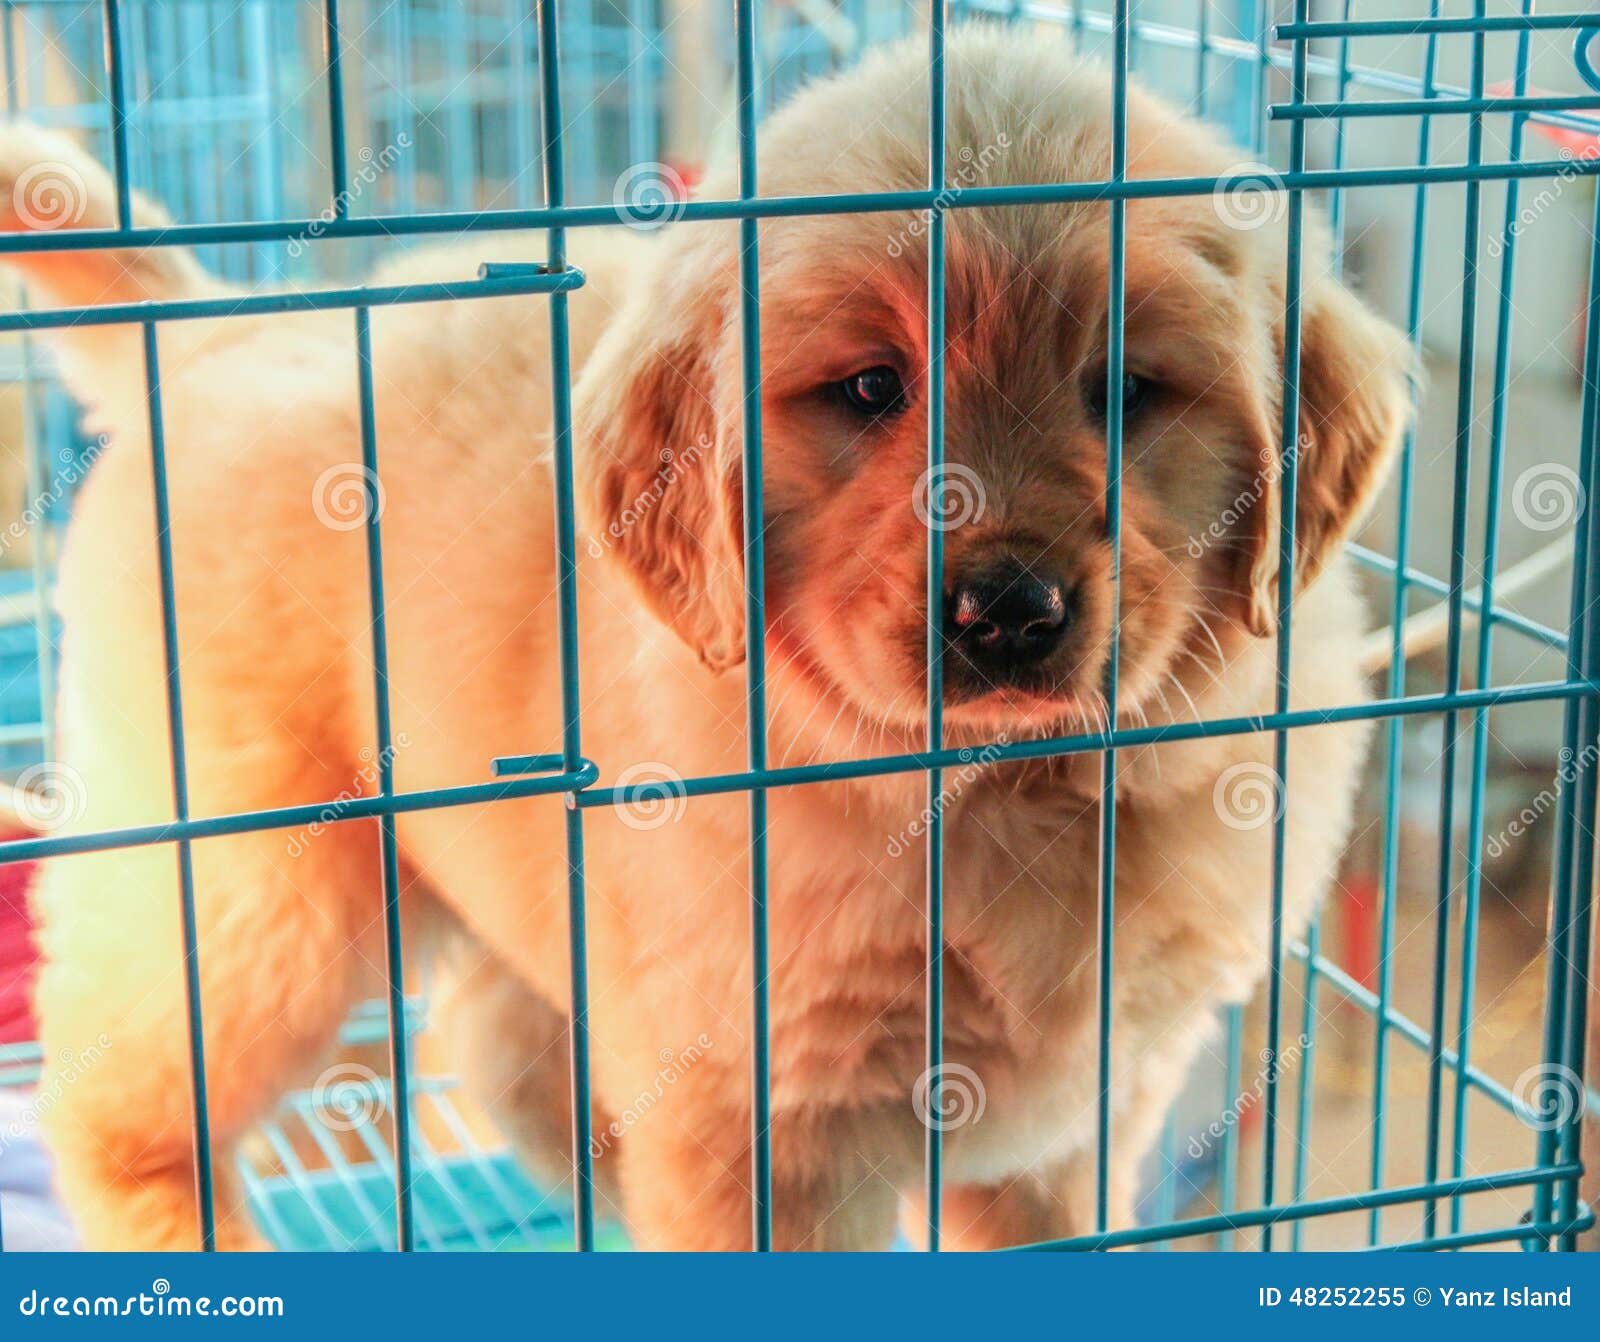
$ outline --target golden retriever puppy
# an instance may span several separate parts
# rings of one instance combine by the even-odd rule
[[[774,1234],[781,1248],[883,1248],[919,1182],[925,1118],[944,1123],[947,1244],[989,1246],[1094,1230],[1098,754],[1002,763],[980,747],[1100,726],[1114,613],[1105,483],[1108,211],[1096,204],[949,211],[946,452],[974,502],[945,539],[946,741],[975,755],[946,776],[945,1057],[984,1103],[971,1122],[929,1114],[924,1062],[924,776],[910,773],[773,788],[769,795]],[[159,338],[192,814],[203,817],[376,791],[370,621],[361,521],[328,488],[359,459],[358,366],[350,312],[165,324]],[[746,765],[737,226],[682,223],[657,240],[622,230],[576,230],[571,251],[589,282],[570,299],[578,383],[582,743],[605,783],[735,773]],[[920,749],[925,707],[926,235],[918,213],[776,219],[760,226],[770,756],[780,766]],[[372,329],[397,785],[404,793],[487,781],[493,757],[560,747],[546,299],[376,309]],[[1281,221],[1244,230],[1209,196],[1128,204],[1120,721],[1233,718],[1273,703],[1285,243]],[[751,983],[746,796],[684,797],[584,811],[597,1155],[636,1244],[682,1250],[750,1247]],[[65,1193],[90,1245],[156,1249],[196,1243],[176,853],[168,844],[53,860],[39,892],[47,960],[39,993],[47,1056],[110,1039],[49,1116]],[[1229,810],[1233,782],[1267,776],[1271,736],[1232,735],[1122,752],[1118,775],[1109,1225],[1131,1222],[1137,1169],[1221,1004],[1246,1000],[1268,968],[1271,827]],[[227,1173],[235,1141],[288,1087],[315,1079],[346,1008],[373,984],[383,945],[376,827],[332,808],[328,823],[209,838],[192,847],[209,1097],[224,1244],[256,1242]],[[80,498],[60,581],[67,634],[61,761],[83,779],[79,832],[151,824],[172,815],[145,395],[137,331],[80,327],[57,339],[72,384],[114,440]],[[550,1059],[563,1051],[569,984],[563,799],[406,810],[395,819],[408,905],[444,909],[481,949],[459,997],[502,1097],[526,1142],[561,1142]],[[1409,410],[1404,343],[1327,274],[1324,231],[1312,226],[1305,283],[1293,702],[1356,702],[1364,690],[1351,654],[1363,623],[1339,547],[1380,480]],[[970,29],[950,41],[948,150],[978,186],[1105,179],[1110,169],[1109,80],[1038,35]],[[918,44],[890,47],[773,115],[761,139],[761,189],[770,195],[920,188],[925,180],[926,54]],[[1301,930],[1342,851],[1365,734],[1348,724],[1293,734],[1284,926]],[[46,297],[69,304],[218,292],[186,255],[161,251],[13,256]],[[1236,156],[1210,133],[1139,92],[1128,111],[1131,173],[1154,178],[1226,173]],[[400,257],[374,283],[469,276],[483,259],[540,256],[536,239],[483,239]],[[5,173],[69,152],[11,130],[3,141]],[[105,174],[73,159],[89,195],[83,225],[113,218]]]

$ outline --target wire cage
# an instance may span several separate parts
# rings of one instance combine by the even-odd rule
[[[1600,231],[1589,218],[1600,156],[1600,84],[1590,52],[1600,21],[1587,14],[1534,14],[1532,2],[1412,5],[1406,16],[1356,17],[1350,1],[1150,0],[1095,5],[1044,0],[798,0],[759,11],[754,0],[704,7],[661,0],[542,0],[532,12],[508,0],[102,0],[16,0],[3,10],[8,113],[72,132],[114,169],[119,192],[137,189],[166,204],[178,226],[132,243],[192,245],[222,275],[311,286],[359,275],[377,251],[443,232],[510,226],[549,229],[549,256],[457,289],[542,296],[558,333],[581,277],[564,264],[564,231],[629,217],[628,182],[645,165],[677,195],[707,154],[747,150],[762,111],[876,43],[920,32],[937,91],[949,25],[969,20],[1031,25],[1110,63],[1120,96],[1126,72],[1231,132],[1245,165],[1236,181],[1105,181],[1014,189],[1013,200],[1100,201],[1116,220],[1128,200],[1163,190],[1255,196],[1287,211],[1294,238],[1307,195],[1327,207],[1342,263],[1382,299],[1424,357],[1429,391],[1386,502],[1354,550],[1387,626],[1368,650],[1384,681],[1379,700],[1330,717],[1379,720],[1367,824],[1322,918],[1301,942],[1281,936],[1283,807],[1275,810],[1274,949],[1261,1002],[1227,1012],[1221,1042],[1189,1085],[1150,1164],[1137,1227],[1052,1246],[1573,1248],[1593,1220],[1581,1192],[1595,772],[1600,743],[1600,541],[1588,508],[1600,435]],[[594,1214],[580,972],[575,980],[578,1188],[538,1188],[426,1049],[427,1007],[392,960],[388,1000],[366,1004],[346,1025],[340,1062],[244,1144],[239,1168],[257,1223],[280,1248],[620,1248],[624,1235]],[[32,333],[74,317],[16,309],[0,315],[0,383],[21,521],[0,551],[0,764],[25,795],[31,771],[51,759],[58,630],[50,596],[56,534],[95,455]],[[600,786],[570,724],[560,758],[501,759],[498,783],[406,798],[388,777],[346,814],[571,793],[575,860],[583,810],[633,801],[629,786]],[[750,769],[736,780],[684,780],[686,795],[734,786],[751,792],[757,1022],[765,1022],[763,790],[802,781],[768,765],[761,743],[762,644],[752,621]],[[1285,775],[1287,733],[1324,716],[1288,711],[1287,686],[1266,718],[1061,739],[1029,748],[1069,753],[1248,730],[1276,732],[1279,789],[1314,785]],[[193,842],[233,823],[180,812],[154,833],[16,838],[0,843],[0,864],[132,843]],[[816,200],[760,201],[749,160],[737,202],[673,201],[678,226],[737,217],[751,242],[741,263],[754,275],[756,218],[819,208]],[[1525,829],[1516,884],[1538,885],[1537,929],[1512,970],[1494,966],[1497,909],[1515,904],[1500,856]],[[52,1062],[27,1042],[0,1047],[0,1086],[49,1104]],[[758,1248],[770,1245],[769,1137],[760,1121],[766,1039],[758,1026],[755,1221]],[[913,758],[846,762],[837,769],[924,771],[933,798],[955,754],[935,748]],[[938,165],[901,206],[931,212],[983,204],[981,189],[950,200]],[[1572,504],[1512,541],[1505,509],[1536,511],[1554,481]],[[1476,1025],[1507,999],[1528,999],[1526,1016],[1488,1045]],[[563,627],[577,619],[570,516],[561,530]],[[313,300],[359,314],[400,297],[360,291]],[[928,925],[939,927],[942,853],[932,826]],[[584,962],[582,862],[574,860],[573,961]],[[178,600],[163,546],[165,638],[175,648]],[[570,424],[553,425],[557,478],[571,477]],[[74,244],[51,234],[0,238],[4,251]],[[299,825],[317,808],[288,808],[249,823]],[[762,443],[745,437],[747,479],[760,482]],[[930,303],[930,349],[940,350],[943,311]],[[1436,659],[1408,659],[1433,624]],[[574,687],[581,668],[567,648],[562,683]],[[552,377],[571,382],[560,338]]]

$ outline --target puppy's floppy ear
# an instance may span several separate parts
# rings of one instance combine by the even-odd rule
[[[655,249],[659,254],[633,277],[631,294],[588,359],[575,391],[576,471],[580,509],[590,530],[589,551],[620,562],[645,602],[715,672],[737,666],[744,658],[742,534],[737,414],[731,426],[717,408],[717,365],[728,321],[722,265],[694,240],[668,239]]]
[[[1307,288],[1302,305],[1302,330],[1296,508],[1295,588],[1303,591],[1352,531],[1381,486],[1412,411],[1414,381],[1410,349],[1400,333],[1370,311],[1340,283],[1326,278]],[[1244,596],[1247,628],[1260,637],[1277,631],[1281,487],[1284,468],[1279,397],[1269,398],[1275,413],[1259,412],[1254,429],[1260,475],[1246,519],[1238,580]]]

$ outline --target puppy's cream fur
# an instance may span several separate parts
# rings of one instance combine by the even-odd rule
[[[164,324],[160,344],[192,811],[203,817],[374,791],[372,679],[363,532],[322,524],[312,496],[328,470],[361,459],[353,317],[346,312]],[[625,231],[575,230],[570,246],[589,283],[570,300],[577,362],[583,748],[609,780],[734,772],[745,766],[736,226],[689,224],[656,241]],[[924,533],[911,504],[925,460],[925,233],[914,215],[883,214],[765,222],[761,230],[771,760],[778,766],[921,747]],[[494,756],[559,748],[546,299],[376,309],[372,321],[398,787],[405,791],[484,781]],[[1127,364],[1160,388],[1125,429],[1121,714],[1125,723],[1258,713],[1273,703],[1278,439],[1285,242],[1281,223],[1241,232],[1204,196],[1129,203]],[[1098,757],[1094,754],[946,773],[945,1057],[977,1076],[985,1111],[945,1133],[948,1238],[975,1248],[1094,1229]],[[923,776],[903,774],[770,791],[773,1208],[780,1247],[881,1248],[918,1184],[923,1132],[912,1098],[924,1059]],[[642,1246],[730,1250],[749,1246],[750,965],[746,797],[729,793],[666,808],[585,811],[594,1080],[602,1155],[607,1200]],[[1066,575],[1081,597],[1076,629],[1045,693],[969,692],[947,705],[950,745],[1073,733],[1098,720],[1112,613],[1102,431],[1085,401],[1103,367],[1108,255],[1104,205],[950,211],[947,456],[983,483],[984,515],[947,535],[947,575],[1002,552]],[[47,1058],[110,1037],[49,1117],[65,1193],[90,1245],[168,1249],[196,1243],[175,851],[166,845],[52,861],[39,896],[47,961],[40,989]],[[1136,1170],[1221,1003],[1244,1001],[1268,964],[1270,825],[1226,823],[1226,783],[1271,761],[1270,736],[1238,735],[1122,752],[1118,773],[1110,1223],[1130,1221]],[[287,1087],[316,1078],[343,1013],[382,964],[376,827],[372,821],[206,839],[193,848],[215,1164]],[[172,815],[143,369],[136,330],[69,330],[56,341],[71,384],[115,440],[80,497],[63,566],[62,756],[87,786],[83,831],[156,823]],[[448,999],[521,1139],[566,1171],[558,1084],[569,985],[564,806],[554,797],[398,815],[408,907],[442,910],[476,949]],[[1337,549],[1380,477],[1407,413],[1403,344],[1326,275],[1324,236],[1312,225],[1305,291],[1293,704],[1352,703],[1364,694],[1351,654],[1363,623]],[[1102,179],[1110,168],[1107,80],[1039,38],[968,30],[950,43],[950,162],[982,165],[976,185]],[[761,187],[770,195],[919,188],[925,180],[925,57],[903,45],[796,99],[764,131]],[[1291,736],[1284,928],[1301,929],[1341,854],[1365,733],[1326,725]],[[220,292],[186,255],[170,251],[12,257],[54,302],[82,303]],[[1129,107],[1130,172],[1145,178],[1225,172],[1235,157],[1204,130],[1138,93]],[[469,275],[482,260],[540,255],[538,240],[483,237],[402,257],[372,277],[377,284]],[[826,385],[885,361],[904,372],[910,407],[892,423],[851,420]],[[15,127],[0,142],[6,186],[28,163],[73,152]],[[109,182],[72,155],[92,191],[84,226],[111,222]],[[224,1178],[223,1243],[254,1241]]]

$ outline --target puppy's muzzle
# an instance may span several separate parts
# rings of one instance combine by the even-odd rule
[[[972,690],[1020,686],[1034,688],[1040,679],[1039,668],[1062,644],[1074,623],[1076,600],[1058,577],[1029,567],[1010,557],[960,576],[945,597],[945,631],[949,649],[956,654],[957,668],[971,670]]]

